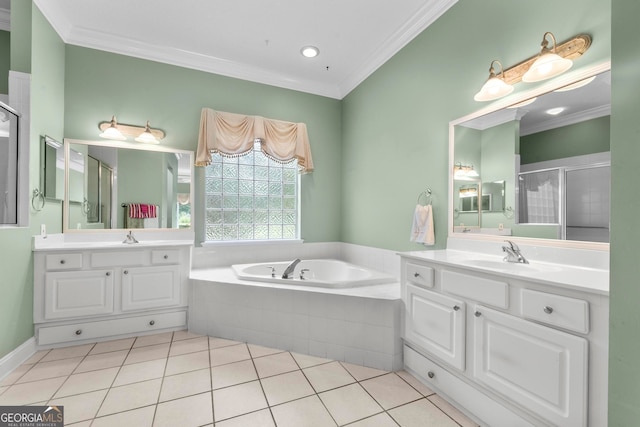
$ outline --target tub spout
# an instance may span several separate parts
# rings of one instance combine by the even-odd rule
[[[290,263],[286,268],[283,273],[282,278],[284,279],[288,279],[292,278],[292,274],[297,264],[301,262],[301,260],[300,259],[296,259]]]

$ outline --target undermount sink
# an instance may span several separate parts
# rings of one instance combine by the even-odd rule
[[[533,271],[544,272],[559,271],[558,267],[548,265],[515,263],[497,260],[475,259],[464,260],[464,264],[490,269],[506,271]]]

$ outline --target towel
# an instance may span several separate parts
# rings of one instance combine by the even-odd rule
[[[423,206],[419,204],[415,208],[410,240],[410,241],[420,243],[426,245],[434,245],[435,243],[432,206],[430,205]]]
[[[131,203],[128,205],[129,217],[132,218],[156,218],[157,214],[157,206],[153,204]]]

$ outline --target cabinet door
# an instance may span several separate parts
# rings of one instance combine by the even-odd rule
[[[155,267],[127,268],[122,271],[122,310],[127,311],[161,307],[174,306],[180,304],[180,266],[159,266]]]
[[[585,339],[477,305],[474,315],[474,375],[479,381],[505,397],[549,421],[554,425],[566,427],[586,426],[587,370],[588,344]]]
[[[461,370],[465,369],[465,304],[460,301],[407,283],[405,329],[405,339],[431,353],[452,366]]]
[[[112,270],[94,270],[90,271],[76,271],[47,273],[45,283],[45,319],[55,319],[106,314],[113,313],[114,276]]]

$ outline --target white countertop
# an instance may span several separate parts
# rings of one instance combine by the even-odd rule
[[[445,250],[405,252],[398,254],[402,257],[422,261],[427,261],[438,264],[472,271],[489,273],[514,279],[526,280],[548,285],[609,296],[609,270],[529,260],[530,264],[509,263],[503,261],[503,256],[487,255],[482,253],[447,249]]]
[[[45,237],[41,236],[34,236],[32,247],[33,252],[42,251],[88,250],[108,249],[129,250],[139,248],[159,247],[174,246],[191,246],[195,243],[193,239],[188,239],[189,235],[175,235],[176,239],[169,238],[165,235],[161,236],[147,233],[133,233],[139,243],[122,243],[127,233],[118,233],[88,234],[81,237],[62,234],[53,234]]]

